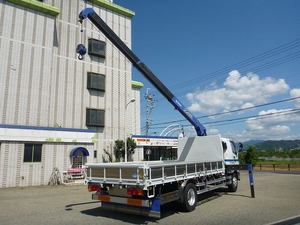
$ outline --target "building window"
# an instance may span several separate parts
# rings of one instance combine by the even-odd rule
[[[24,158],[23,162],[41,162],[42,156],[42,144],[25,144],[24,153]]]
[[[105,42],[94,39],[89,39],[88,42],[88,53],[91,55],[99,56],[100,57],[105,58]]]
[[[144,147],[144,159],[149,161],[154,160],[176,160],[178,156],[177,152],[178,150],[179,149],[165,146],[154,146],[148,147]],[[150,155],[147,155],[147,151],[148,149],[151,150],[151,151]]]
[[[83,163],[84,165],[83,161],[83,157],[84,157],[82,152],[80,151],[79,151],[76,156],[72,157],[72,168],[82,168]]]
[[[101,74],[93,73],[89,72],[87,75],[87,88],[90,89],[105,91],[105,76]]]
[[[103,127],[104,125],[104,116],[105,112],[104,110],[92,109],[86,109],[86,125],[89,126],[99,126]]]
[[[94,150],[94,158],[97,158],[97,150]]]

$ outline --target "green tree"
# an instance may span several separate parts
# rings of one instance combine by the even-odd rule
[[[125,142],[122,140],[116,140],[115,143],[115,147],[116,157],[119,161],[120,159],[121,158],[125,159]],[[127,140],[127,157],[133,154],[134,154],[134,150],[136,149],[136,143],[132,138],[128,137]]]
[[[294,150],[290,152],[289,156],[292,158],[300,158],[300,150]]]
[[[252,164],[254,167],[258,161],[258,153],[256,147],[252,145],[250,145],[247,150],[245,154],[243,156],[243,161],[247,164]]]
[[[135,150],[137,145],[136,144],[136,143],[133,139],[128,137],[127,140],[127,146],[128,156],[130,153],[130,155],[134,154],[134,150]]]
[[[115,143],[115,147],[114,145],[116,158],[119,162],[121,158],[124,157],[124,150],[125,144],[123,140],[116,140]]]

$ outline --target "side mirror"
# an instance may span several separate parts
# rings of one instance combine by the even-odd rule
[[[239,152],[242,152],[243,150],[243,144],[239,142]]]

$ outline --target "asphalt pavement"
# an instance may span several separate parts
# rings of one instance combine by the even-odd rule
[[[289,174],[276,172],[254,171],[254,186],[255,198],[251,198],[248,171],[242,171],[238,191],[234,193],[227,193],[225,188],[221,188],[219,191],[199,196],[199,201],[195,211],[187,213],[179,210],[169,204],[162,207],[162,215],[160,219],[156,219],[101,209],[101,203],[91,200],[91,193],[87,192],[87,187],[83,185],[69,185],[47,186],[16,188],[4,188],[0,189],[0,225],[12,225],[27,224],[34,225],[49,224],[53,225],[96,224],[114,225],[121,224],[178,224],[183,225],[188,224],[221,225],[258,225],[275,224],[279,225],[290,224],[300,224],[300,173]]]

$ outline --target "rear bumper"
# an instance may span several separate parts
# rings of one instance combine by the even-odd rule
[[[139,199],[122,197],[106,195],[101,195],[96,193],[91,195],[93,200],[98,200],[102,202],[102,208],[108,209],[121,212],[129,213],[133,214],[146,216],[156,218],[160,218],[160,201],[158,198],[148,199]]]
[[[119,212],[127,213],[136,215],[140,215],[155,218],[161,218],[160,211],[155,211],[148,208],[136,207],[127,205],[111,203],[106,202],[102,202],[102,204],[101,208]]]

